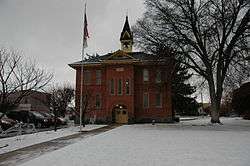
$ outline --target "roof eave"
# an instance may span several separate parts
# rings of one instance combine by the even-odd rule
[[[100,63],[84,63],[86,64],[78,63],[74,63],[72,64],[68,64],[71,68],[76,69],[79,67],[81,67],[83,64],[83,67],[90,66],[98,66],[102,64]]]

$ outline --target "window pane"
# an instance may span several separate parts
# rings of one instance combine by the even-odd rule
[[[110,84],[110,92],[113,96],[114,92],[114,81],[115,80],[111,79]]]
[[[101,84],[101,70],[96,70],[96,84],[99,85]]]
[[[162,94],[161,93],[157,93],[156,96],[156,107],[161,107],[162,105]]]
[[[129,95],[130,93],[130,80],[128,78],[125,83],[126,89],[126,94]]]
[[[100,108],[101,106],[101,98],[100,94],[97,94],[96,97],[96,108]]]
[[[143,106],[144,108],[148,108],[149,106],[149,97],[148,93],[144,93],[143,98]]]
[[[156,83],[161,83],[161,71],[157,71],[156,76]]]
[[[118,81],[118,95],[121,95],[122,93],[122,80],[120,78]]]
[[[85,71],[84,72],[84,84],[86,85],[91,83],[91,72],[87,70]]]
[[[149,81],[149,73],[147,69],[144,69],[143,72],[143,81]]]

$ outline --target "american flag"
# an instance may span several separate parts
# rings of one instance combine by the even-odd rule
[[[87,27],[88,25],[87,20],[86,9],[86,5],[85,3],[85,7],[84,20],[84,27],[83,42],[83,46],[85,49],[88,45],[87,44],[87,38],[89,38],[88,28]]]

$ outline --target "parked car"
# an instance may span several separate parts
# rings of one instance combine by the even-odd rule
[[[67,122],[65,118],[61,117],[57,117],[57,118],[59,125],[67,125]]]
[[[49,114],[51,113],[45,112],[38,112],[47,118],[49,122],[50,126],[54,125],[55,120],[53,116],[54,115]]]
[[[18,121],[20,122],[27,123],[32,123],[37,127],[39,128],[44,127],[48,127],[50,126],[48,118],[44,117],[43,115],[38,112],[34,111],[12,111],[7,114],[8,117]]]
[[[67,125],[67,120],[65,118],[58,116],[57,118],[56,116],[56,121],[57,125]],[[55,114],[51,113],[50,113],[52,117],[53,115],[53,118],[55,118]]]
[[[50,121],[49,118],[43,115],[39,112],[34,111],[30,111],[30,113],[34,115],[35,118],[38,122],[38,124],[40,120],[41,122],[40,128],[41,127],[50,127],[51,123],[50,125]]]
[[[0,127],[3,131],[9,129],[9,128],[14,126],[14,125],[18,122],[14,120],[10,118],[9,118],[5,115],[1,118],[0,123]],[[4,114],[0,112],[0,117]]]

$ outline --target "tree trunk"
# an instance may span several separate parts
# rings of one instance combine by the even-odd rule
[[[58,117],[54,116],[54,130],[56,133],[57,129],[57,118]]]
[[[219,114],[219,110],[217,101],[212,101],[211,99],[211,111],[210,109],[211,113],[211,123],[221,123],[219,117],[220,117]]]
[[[211,81],[212,79],[209,82],[208,80],[209,88],[210,97],[211,105],[210,111],[211,113],[211,123],[221,123],[219,118],[220,116],[219,117],[220,107],[221,98],[220,96],[222,95],[217,96],[216,94],[215,85],[214,87],[214,83],[215,82]]]
[[[53,112],[54,114],[54,130],[56,133],[57,129],[57,125],[58,117],[58,113],[57,115],[58,111],[57,108],[53,110],[55,111]]]
[[[85,109],[82,113],[82,126],[85,127]]]

